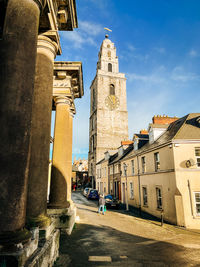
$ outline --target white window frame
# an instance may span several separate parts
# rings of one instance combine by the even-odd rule
[[[132,174],[133,176],[135,174],[134,161],[135,160],[131,160]]]
[[[200,216],[200,210],[198,213],[197,205],[199,205],[200,207],[200,191],[196,191],[195,193],[194,191],[194,196],[195,210],[196,216]],[[199,194],[199,201],[196,201],[196,194]]]
[[[146,159],[144,155],[143,157],[141,157],[142,171],[142,173],[145,173],[146,171]]]
[[[133,182],[131,181],[129,185],[130,187],[130,199],[134,199],[134,191]]]
[[[162,209],[163,208],[163,204],[162,189],[160,187],[156,187],[156,197],[157,209]]]
[[[159,152],[155,152],[157,153],[154,153],[154,157],[155,167],[155,172],[158,172],[160,169],[160,157]]]
[[[148,206],[148,199],[147,186],[142,186],[142,190],[143,202],[143,206]],[[147,192],[144,192],[145,191]]]
[[[200,147],[195,147],[195,151],[196,163],[197,168],[200,168],[200,156],[196,155],[197,154],[196,151],[199,150],[200,150]],[[198,161],[199,159],[199,163]]]

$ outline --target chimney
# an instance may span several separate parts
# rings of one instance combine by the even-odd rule
[[[121,141],[121,146],[126,146],[134,143],[133,142],[132,140],[128,140],[126,141]]]
[[[146,129],[142,129],[141,131],[140,129],[140,134],[144,135],[148,135],[148,131]]]
[[[160,116],[162,115],[156,115],[158,116],[154,116],[152,119],[153,124],[169,124],[177,120],[179,119],[176,117],[169,117],[166,115]]]

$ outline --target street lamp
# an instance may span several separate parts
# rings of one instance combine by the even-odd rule
[[[127,212],[129,209],[128,202],[128,198],[127,185],[127,169],[128,165],[125,164],[127,163],[123,163],[124,171],[126,179],[126,208]]]

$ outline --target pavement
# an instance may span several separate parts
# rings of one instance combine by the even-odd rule
[[[60,250],[60,256],[53,267],[64,267],[68,266],[73,267],[102,266],[140,266],[196,266],[200,266],[200,232],[195,230],[189,231],[169,224],[165,224],[161,227],[159,221],[150,220],[139,218],[130,213],[127,214],[123,211],[107,210],[105,215],[98,214],[97,202],[93,201],[89,201],[83,196],[81,192],[73,192],[72,198],[77,207],[77,221],[71,236],[61,233]]]

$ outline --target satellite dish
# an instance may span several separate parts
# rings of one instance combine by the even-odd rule
[[[195,161],[191,158],[190,159],[186,161],[186,167],[189,168],[190,168],[190,167],[195,165]]]

